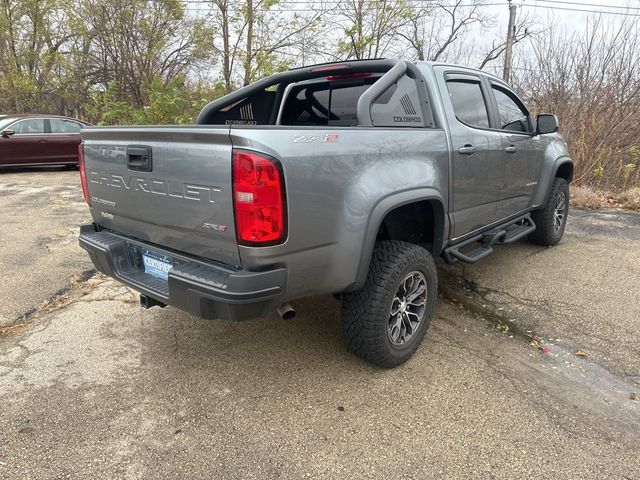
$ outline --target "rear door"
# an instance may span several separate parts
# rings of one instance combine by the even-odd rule
[[[232,189],[232,157],[229,127],[173,127],[90,128],[83,130],[85,163],[92,214],[95,220],[101,227],[182,252],[236,266],[240,264],[235,232]]]
[[[47,154],[47,138],[45,132],[45,124],[44,119],[28,118],[16,122],[11,125],[6,127],[7,130],[12,130],[16,133],[7,137],[0,138],[2,151],[2,163],[6,165],[14,165],[40,163],[45,163]]]
[[[505,152],[505,171],[504,182],[501,187],[498,201],[497,212],[498,218],[508,217],[526,210],[530,205],[537,188],[538,181],[544,158],[544,150],[540,136],[536,136],[531,117],[523,102],[518,98],[516,94],[504,85],[493,80],[489,80],[492,101],[495,115],[496,129],[500,131]]]
[[[448,67],[439,67],[443,75],[439,79],[452,142],[452,209],[453,238],[457,238],[496,221],[496,205],[504,171],[503,158],[503,148],[501,134],[490,129],[490,102],[486,86],[479,75],[444,70]]]
[[[55,162],[59,162],[72,163],[77,162],[77,148],[80,141],[80,132],[82,128],[81,124],[70,119],[52,118],[47,120],[50,126],[48,140],[49,145],[50,161]]]

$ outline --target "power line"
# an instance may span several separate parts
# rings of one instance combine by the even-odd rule
[[[640,17],[640,13],[622,12],[615,12],[602,10],[582,9],[567,7],[541,5],[525,4],[524,2],[520,7],[537,8],[541,8],[551,10],[558,10],[575,12],[586,13],[592,13],[610,15],[618,16],[635,17]]]
[[[536,4],[529,4],[522,2],[521,7],[568,11],[582,13],[592,13],[619,16],[636,17],[640,17],[640,7],[623,6],[619,5],[591,4],[579,2],[559,0],[534,0]],[[301,6],[316,6],[331,5],[335,6],[345,4],[338,0],[331,0],[324,2],[303,1],[297,0],[283,1],[285,5],[289,4],[296,5],[295,7],[283,6],[279,9],[277,4],[271,8],[259,8],[262,10],[267,10],[272,12],[285,13],[318,12],[318,8],[298,8],[297,5]],[[507,6],[508,2],[492,3],[443,5],[435,3],[431,0],[409,0],[419,3],[425,3],[429,4],[434,3],[434,7],[454,8],[455,7],[461,8],[499,6]],[[195,4],[207,4],[214,8],[214,0],[182,0],[186,5]],[[588,7],[599,7],[611,9],[628,10],[633,10],[634,12],[626,11],[597,10],[590,8],[584,9],[566,6],[565,5],[581,6]],[[188,12],[211,12],[213,8],[196,8],[186,7],[184,10]],[[537,2],[551,3],[554,5],[541,5]]]
[[[307,6],[340,5],[344,5],[344,2],[337,0],[324,1],[326,2],[318,1],[320,2],[306,1],[302,2],[296,1],[287,1],[281,2],[285,5],[293,4],[294,5]],[[452,8],[456,7],[461,8],[479,7],[477,8],[488,6],[504,6],[509,4],[506,2],[501,2],[499,3],[465,4],[456,4],[446,5],[434,3],[433,7]],[[212,6],[216,5],[214,0],[181,0],[186,4],[207,4]],[[432,4],[432,0],[408,0],[412,2]],[[277,9],[281,5],[276,4],[268,9]],[[291,8],[287,7],[280,10],[297,10],[297,8]],[[312,10],[311,8],[301,10]],[[155,0],[147,0],[151,2]]]
[[[640,6],[636,7],[619,5],[603,4],[591,4],[587,3],[570,1],[560,0],[533,0],[536,2],[550,3],[555,5],[560,4],[572,5],[584,7],[593,7],[626,10],[640,10]],[[623,11],[619,13],[624,13]]]
[[[535,2],[549,3],[555,6],[559,4],[586,7],[593,7],[624,10],[640,10],[640,6],[636,7],[628,5],[596,4],[565,0],[532,0]],[[434,7],[443,7],[447,8],[460,7],[472,7],[495,6],[501,6],[508,5],[507,1],[496,3],[467,3],[443,5],[436,0],[407,0],[410,2],[429,4],[433,4]],[[339,0],[316,1],[310,0],[284,0],[280,4],[289,5],[313,6],[316,5],[342,5],[346,2]],[[214,4],[216,0],[181,0],[185,4]],[[523,1],[522,3],[527,6],[531,6]],[[147,0],[151,2],[156,0]],[[551,6],[546,7],[551,9]]]

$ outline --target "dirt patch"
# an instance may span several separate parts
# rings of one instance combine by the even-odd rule
[[[0,327],[0,338],[9,336],[14,335],[18,335],[24,332],[28,327],[28,323],[19,323],[21,324],[16,324],[6,327]]]
[[[36,317],[42,313],[50,313],[62,309],[79,298],[89,293],[95,288],[95,284],[105,281],[108,277],[96,272],[95,269],[90,269],[78,275],[74,275],[71,279],[69,285],[59,290],[39,305],[24,312],[16,319],[8,325],[0,327],[0,336],[6,336],[21,333],[28,326],[28,321]]]

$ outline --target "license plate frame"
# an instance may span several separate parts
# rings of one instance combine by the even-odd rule
[[[169,272],[174,266],[173,260],[170,256],[154,250],[146,248],[141,248],[141,257],[144,270],[145,273],[162,280],[167,281]]]

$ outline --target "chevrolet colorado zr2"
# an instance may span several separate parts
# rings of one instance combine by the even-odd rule
[[[447,262],[475,262],[492,253],[494,247],[527,237],[533,243],[550,246],[560,242],[567,219],[573,164],[554,115],[533,116],[510,86],[495,76],[463,66],[384,59],[323,64],[277,73],[207,104],[193,126],[104,127],[83,129],[79,155],[83,192],[94,222],[81,227],[79,243],[89,254],[97,269],[140,292],[143,307],[170,305],[208,319],[250,319],[277,311],[286,318],[295,314],[288,302],[308,295],[338,294],[342,301],[342,334],[348,350],[381,367],[394,367],[408,360],[419,346],[434,314],[438,280],[433,258],[440,255]]]

